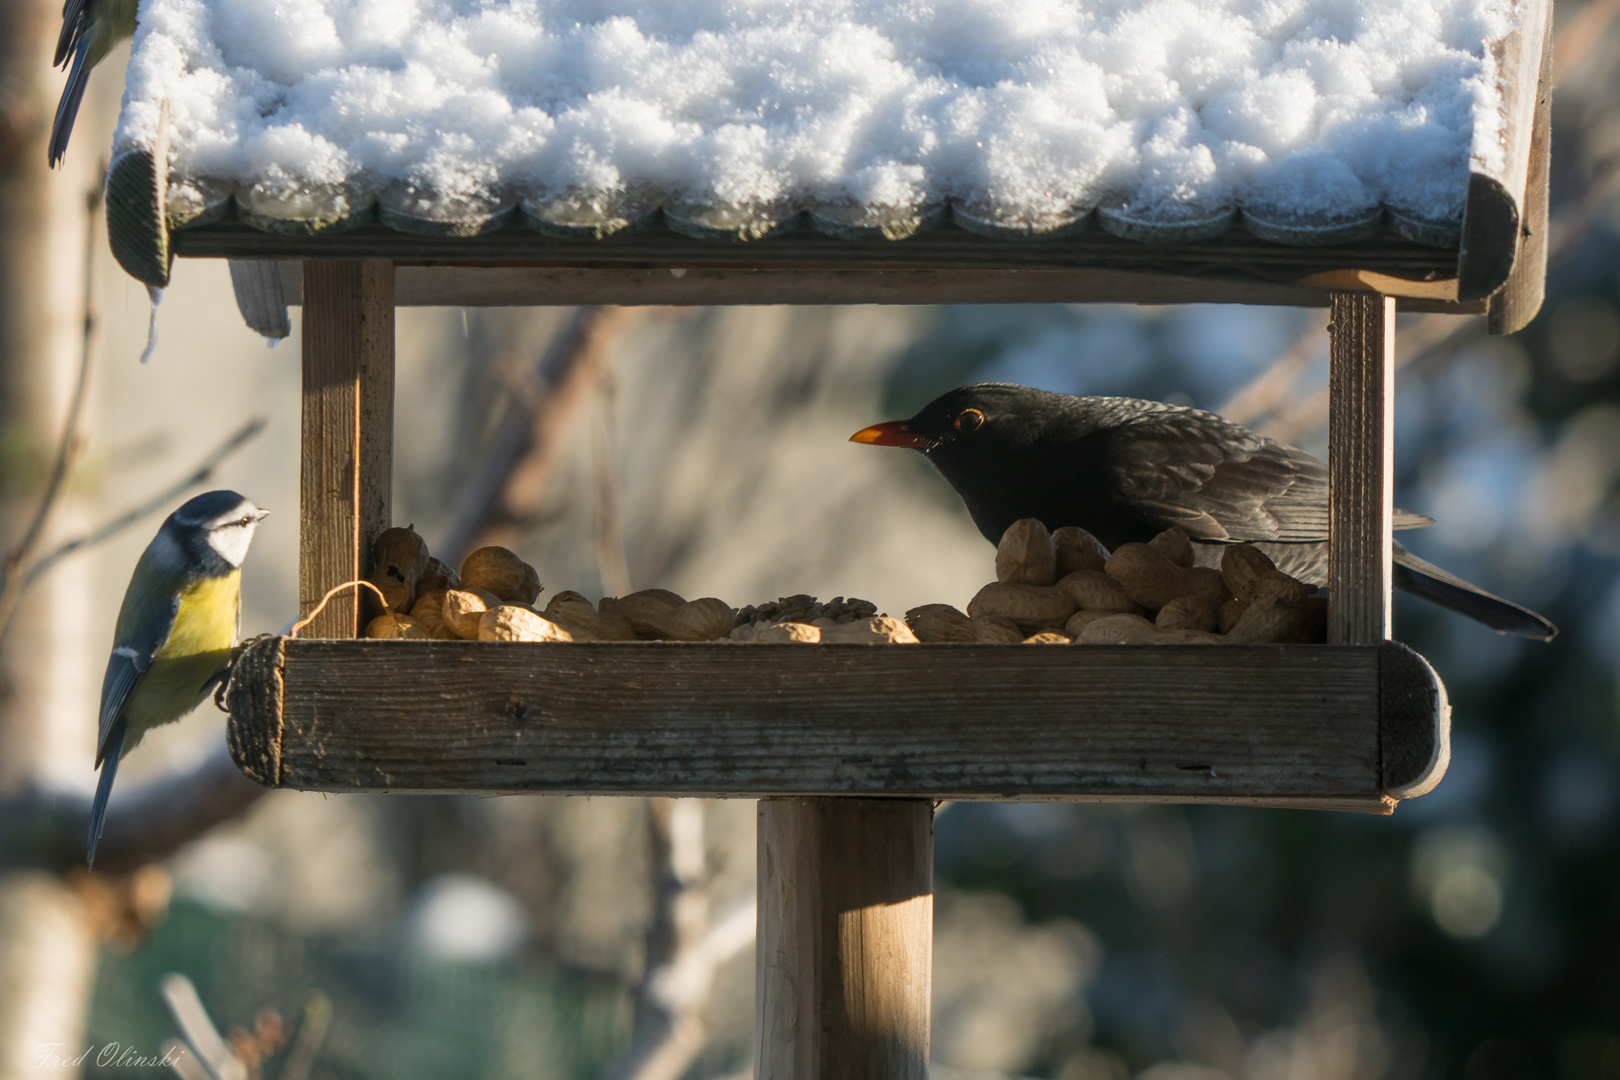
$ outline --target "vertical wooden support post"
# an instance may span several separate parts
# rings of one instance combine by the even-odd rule
[[[756,968],[755,1080],[928,1080],[932,933],[932,803],[913,799],[797,798],[760,800],[758,812],[758,922]]]
[[[1393,494],[1393,355],[1395,324],[1395,299],[1370,293],[1337,293],[1331,299],[1330,325],[1329,494],[1330,561],[1328,642],[1336,644],[1368,644],[1387,640],[1391,625],[1391,537]]]
[[[391,486],[394,396],[394,267],[390,261],[306,261],[303,266],[303,320],[300,530],[300,613],[307,614],[333,586],[363,577],[369,542],[391,523]],[[359,635],[364,605],[356,589],[335,596],[304,634],[312,637],[351,638]]]

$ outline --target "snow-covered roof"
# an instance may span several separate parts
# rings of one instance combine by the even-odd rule
[[[231,214],[260,230],[305,234],[374,220],[413,234],[464,236],[502,226],[587,238],[660,223],[688,237],[754,239],[806,224],[832,236],[902,238],[945,221],[989,237],[1061,236],[1096,227],[1131,240],[1202,240],[1241,225],[1264,241],[1338,245],[1390,229],[1422,244],[1456,247],[1471,174],[1511,172],[1499,48],[1527,11],[1514,0],[397,0],[143,0],[114,156],[167,146],[169,226],[200,225]]]

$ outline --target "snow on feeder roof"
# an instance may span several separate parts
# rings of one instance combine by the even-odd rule
[[[1192,244],[1236,232],[1272,245],[1344,246],[1384,234],[1440,251],[1462,247],[1473,176],[1496,179],[1516,211],[1523,198],[1529,107],[1545,35],[1546,5],[1505,0],[1043,1],[859,0],[653,3],[619,0],[143,0],[114,157],[141,161],[164,147],[169,168],[162,212],[169,229],[203,229],[229,217],[255,231],[314,239],[371,222],[411,235],[459,238],[515,228],[532,237],[601,238],[659,226],[693,239],[759,240],[806,226],[834,238],[903,241],[945,222],[991,240],[1118,238],[1150,244]]]

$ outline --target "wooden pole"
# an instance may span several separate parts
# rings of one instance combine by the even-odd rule
[[[1334,644],[1371,644],[1389,639],[1391,623],[1391,537],[1393,494],[1393,365],[1395,322],[1395,298],[1368,293],[1335,293],[1330,305],[1329,434],[1330,565],[1328,642]]]
[[[804,798],[760,800],[758,812],[758,919],[756,969],[755,1080],[926,1080],[928,1074],[932,933],[932,803],[917,799]]]
[[[391,486],[394,390],[394,267],[386,260],[305,262],[304,267],[302,433],[300,516],[300,614],[308,614],[332,586],[364,576],[370,540],[391,524]],[[311,637],[352,638],[359,635],[364,607],[354,589],[334,598],[304,634]]]

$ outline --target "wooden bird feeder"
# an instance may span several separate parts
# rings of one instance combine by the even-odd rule
[[[361,607],[352,595],[333,600],[300,640],[266,639],[249,648],[231,681],[229,743],[239,767],[261,784],[305,790],[694,795],[759,798],[759,903],[755,1065],[759,1080],[926,1078],[929,1043],[933,801],[942,799],[1200,802],[1385,812],[1438,783],[1449,757],[1446,691],[1422,657],[1390,641],[1393,343],[1397,310],[1484,314],[1496,333],[1520,329],[1540,306],[1545,271],[1551,3],[1530,3],[1513,32],[1485,46],[1498,73],[1501,152],[1473,159],[1461,220],[1435,223],[1382,212],[1358,234],[1281,226],[1233,207],[1212,236],[1166,221],[1096,227],[1041,241],[964,213],[938,224],[790,208],[765,215],[668,205],[637,232],[526,203],[462,217],[406,214],[383,195],[348,200],[342,216],[268,211],[243,187],[174,172],[167,105],[153,137],[120,145],[107,183],[112,246],[123,267],[147,284],[165,286],[173,258],[229,258],[243,316],[264,333],[285,333],[288,303],[303,307],[300,607],[306,613],[333,585],[364,576],[370,541],[390,523],[396,305],[1226,302],[1330,308],[1331,644],[1294,646],[1032,648],[966,645],[729,649],[695,645],[357,641]]]

